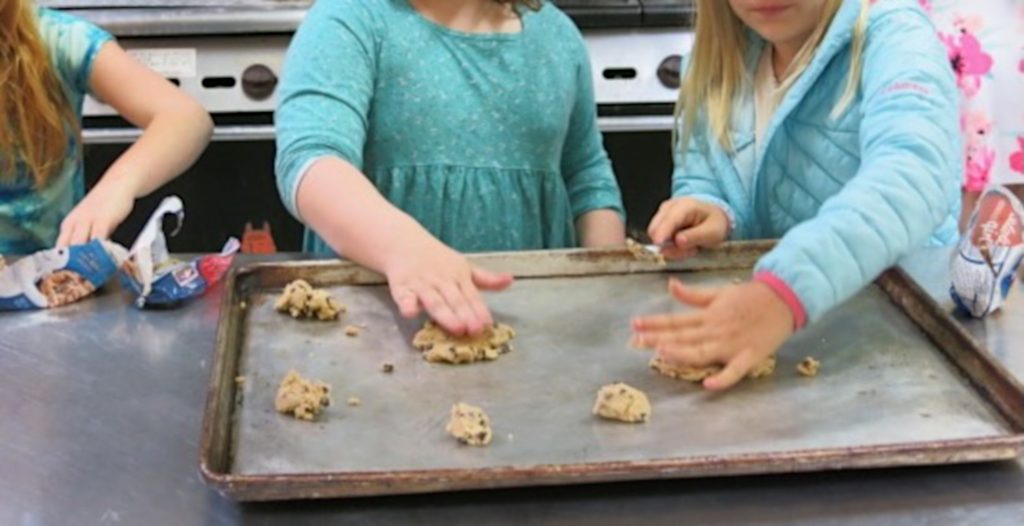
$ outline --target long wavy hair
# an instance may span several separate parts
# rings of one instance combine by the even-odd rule
[[[727,151],[732,149],[729,130],[735,98],[746,80],[744,53],[748,45],[745,26],[725,0],[697,0],[695,38],[688,69],[683,82],[676,108],[676,118],[681,119],[683,132],[681,146],[684,153],[700,118],[706,119],[707,129]],[[861,74],[863,53],[870,0],[859,0],[861,4],[860,16],[853,32],[851,66],[844,91],[832,113],[833,118],[840,116],[856,97]],[[827,0],[818,24],[787,70],[779,93],[784,93],[811,62],[843,0]]]
[[[45,186],[50,179],[59,172],[66,156],[69,138],[80,134],[80,127],[64,89],[41,38],[34,5],[27,0],[0,0],[0,108],[0,181],[12,181],[16,176],[16,167],[20,165],[25,168],[37,187]]]

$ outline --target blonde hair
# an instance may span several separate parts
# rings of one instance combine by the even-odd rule
[[[45,186],[50,179],[60,171],[67,153],[68,138],[79,133],[79,124],[41,38],[33,5],[26,0],[5,0],[0,8],[0,86],[4,86],[0,93],[0,180],[12,181],[16,175],[16,165],[23,164],[37,187]]]
[[[695,39],[688,66],[675,109],[676,121],[682,119],[683,131],[681,146],[684,154],[700,117],[704,117],[709,131],[726,150],[732,150],[729,128],[736,96],[744,83],[748,81],[744,54],[748,46],[746,28],[725,0],[698,0]],[[823,16],[786,71],[779,93],[784,95],[812,60],[843,0],[826,0]],[[861,0],[861,11],[853,32],[850,71],[844,91],[831,115],[834,120],[843,114],[857,95],[862,67],[862,59],[869,8],[869,0]]]
[[[512,8],[516,8],[520,5],[524,6],[533,11],[538,11],[541,7],[542,0],[492,0],[498,3],[505,4],[512,4]]]

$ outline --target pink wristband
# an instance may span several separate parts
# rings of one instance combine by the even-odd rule
[[[789,308],[794,318],[794,330],[798,331],[806,325],[807,319],[806,312],[801,301],[789,285],[773,273],[766,271],[756,273],[753,280],[765,284],[775,292]]]

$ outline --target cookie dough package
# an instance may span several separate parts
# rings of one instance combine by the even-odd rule
[[[975,317],[982,317],[998,310],[1009,293],[1024,255],[1024,239],[1021,229],[1024,224],[1024,208],[1019,200],[1010,192],[1000,187],[994,187],[983,194],[973,214],[966,233],[962,237],[951,262],[951,296],[961,310]]]
[[[119,274],[123,283],[136,294],[136,305],[140,307],[166,307],[176,305],[199,296],[225,275],[239,247],[239,242],[231,238],[221,254],[201,257],[189,262],[176,261],[169,256],[162,228],[163,216],[173,215],[179,227],[184,215],[184,207],[180,198],[172,196],[163,200],[129,251],[115,242],[95,240],[85,244],[41,251],[0,269],[0,311],[44,309],[57,307],[76,302],[90,295]]]
[[[164,217],[170,215],[176,219],[175,234],[184,217],[183,204],[179,198],[173,196],[165,199],[151,217],[129,251],[129,260],[124,266],[121,276],[122,283],[136,294],[136,306],[143,308],[163,308],[172,307],[201,295],[225,275],[240,247],[239,240],[230,238],[219,254],[203,256],[187,262],[174,259],[169,255],[162,227]]]
[[[73,303],[87,297],[113,277],[127,257],[127,251],[116,243],[95,240],[86,244],[57,249],[44,250],[19,260],[0,270],[0,310],[27,310],[53,308]]]

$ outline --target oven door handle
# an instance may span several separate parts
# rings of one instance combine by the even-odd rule
[[[620,132],[638,132],[669,131],[673,129],[674,118],[670,115],[655,115],[651,116],[619,116],[598,118],[598,126],[601,131],[613,133]],[[215,127],[211,141],[216,142],[272,141],[276,138],[274,125],[228,125]],[[85,144],[129,144],[135,142],[141,135],[141,130],[134,128],[111,127],[113,128],[86,128],[82,133]]]
[[[671,131],[674,126],[674,117],[671,115],[650,115],[646,116],[630,116],[598,117],[598,126],[601,131],[606,133],[625,132],[650,132]]]
[[[218,142],[263,141],[273,141],[276,135],[274,125],[230,125],[226,126],[215,126],[211,141]],[[141,136],[142,130],[135,128],[86,128],[82,133],[84,144],[129,144],[135,142]]]

